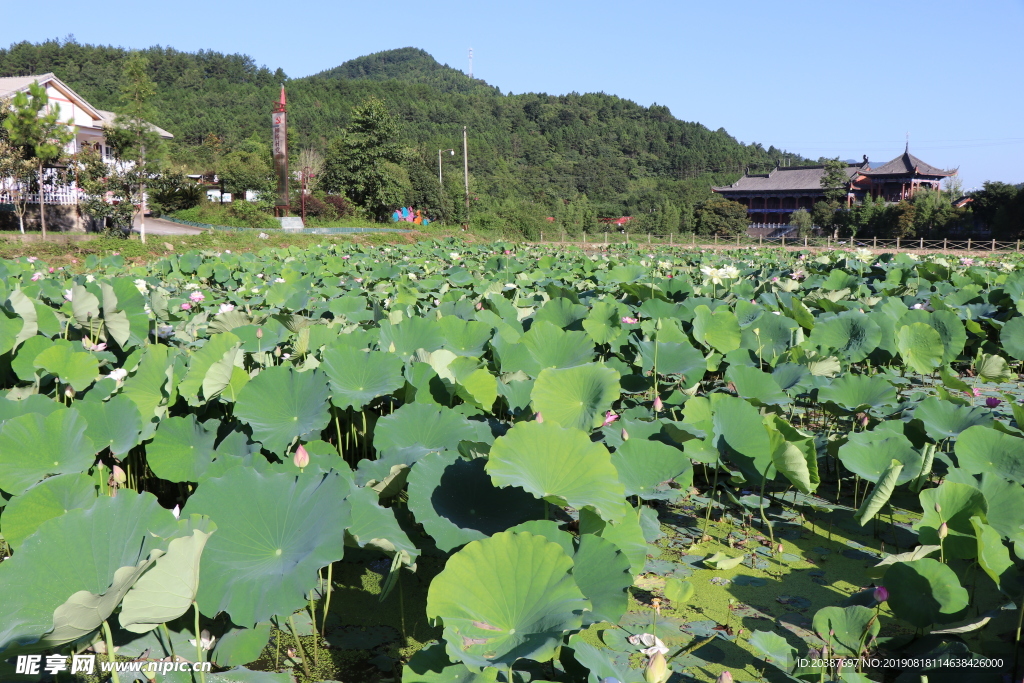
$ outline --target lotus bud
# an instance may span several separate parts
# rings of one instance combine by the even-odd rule
[[[660,651],[651,657],[645,672],[645,679],[646,683],[665,683],[671,675],[664,655]]]
[[[275,347],[273,354],[276,358],[280,358],[282,354],[281,348],[279,347]]]
[[[940,540],[946,538],[948,534],[948,527],[946,522],[943,522],[940,526],[938,530],[938,537]]]
[[[621,432],[621,437],[623,441],[628,441],[629,439],[629,435],[626,429],[624,427]]]
[[[477,302],[476,307],[475,305],[476,310],[480,311],[483,310],[483,306],[482,302]]]
[[[65,387],[64,393],[67,398],[74,398],[76,394],[75,389],[69,385]]]
[[[874,591],[873,596],[876,602],[881,603],[886,602],[889,596],[888,590],[883,586],[877,586]]]
[[[783,553],[784,551],[784,547],[782,543],[780,542],[777,547],[777,552],[779,553]]]
[[[655,610],[656,614],[660,616],[661,600],[658,598],[652,598],[652,604]]]
[[[733,678],[731,673],[727,670],[721,673],[716,680],[716,683],[733,683]]]
[[[941,506],[937,501],[934,506],[935,512],[937,513],[941,513]]]
[[[175,505],[175,507],[171,511],[175,518],[179,518],[181,509],[180,505]]]
[[[122,468],[116,465],[112,466],[112,478],[115,483],[119,485],[125,484],[127,480],[126,474]]]
[[[661,395],[656,395],[653,404],[654,409],[656,412],[660,412],[664,410],[664,405],[660,396]]]
[[[293,461],[296,467],[300,468],[301,470],[308,465],[310,460],[309,455],[305,448],[300,444],[296,450],[293,457]]]
[[[985,402],[986,406],[990,408],[996,408],[1003,402],[999,399],[994,397],[988,397]]]
[[[544,421],[543,417],[541,412],[537,412],[535,418],[537,423],[543,423]]]
[[[264,335],[262,328],[258,328],[256,332],[256,335],[257,339],[262,339]]]

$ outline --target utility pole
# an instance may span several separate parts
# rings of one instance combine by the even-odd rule
[[[470,201],[468,175],[468,152],[467,131],[467,127],[464,126],[463,136],[464,148],[464,172],[465,194],[466,218],[466,228],[469,229],[470,219]]]
[[[473,78],[473,50],[470,46],[469,51],[469,74],[468,74],[471,79]]]
[[[448,149],[444,150],[438,149],[438,171],[439,183],[443,189],[442,164],[442,152],[449,152],[453,157],[455,153],[455,149]]]

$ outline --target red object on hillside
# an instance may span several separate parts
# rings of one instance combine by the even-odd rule
[[[630,221],[633,218],[630,216],[623,216],[618,218],[598,218],[599,222],[613,224],[617,227],[621,227]]]

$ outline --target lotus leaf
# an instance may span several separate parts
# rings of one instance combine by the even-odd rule
[[[815,322],[810,338],[810,343],[836,352],[850,362],[861,362],[880,344],[882,336],[881,330],[874,320],[863,313],[847,311],[831,319]]]
[[[379,505],[376,492],[370,488],[352,488],[346,499],[351,511],[351,521],[347,533],[359,547],[373,547],[390,556],[395,557],[403,564],[413,567],[420,552],[400,527],[391,508],[385,508]]]
[[[746,399],[756,406],[783,405],[791,402],[790,398],[782,390],[772,375],[753,367],[738,365],[730,365],[725,374],[726,379],[732,382],[738,395],[742,398]]]
[[[338,473],[260,473],[247,467],[235,467],[218,478],[208,479],[200,484],[182,511],[183,516],[194,514],[207,515],[218,524],[218,532],[207,542],[201,567],[197,602],[201,611],[211,617],[223,611],[229,612],[234,623],[248,628],[277,614],[289,614],[305,604],[305,595],[317,584],[317,570],[342,558],[345,529],[349,526],[349,508],[345,500],[350,484]]]
[[[606,412],[619,397],[618,372],[601,364],[589,364],[565,369],[544,369],[535,382],[531,397],[534,410],[543,414],[545,420],[557,423],[565,427],[570,427],[587,431],[600,426]]]
[[[781,417],[770,415],[765,418],[765,424],[768,430],[772,462],[776,470],[784,475],[801,493],[809,494],[816,490],[820,482],[817,463],[817,454],[813,438],[795,429]]]
[[[961,433],[955,444],[954,449],[961,468],[970,474],[981,474],[989,472],[1024,485],[1024,440],[983,426],[971,426]]]
[[[580,514],[580,533],[597,535],[611,542],[624,553],[629,560],[631,575],[636,576],[642,572],[646,564],[648,553],[650,549],[643,532],[636,510],[627,504],[627,512],[621,522],[610,524],[588,509],[581,509]]]
[[[621,521],[625,513],[624,488],[608,452],[603,445],[591,441],[584,432],[574,429],[566,429],[550,422],[521,422],[495,441],[485,468],[496,485],[502,487],[513,486],[522,488],[539,498],[560,505],[570,505],[578,509],[590,506],[604,519],[615,522]]]
[[[69,346],[55,345],[39,353],[34,360],[34,366],[56,376],[61,383],[69,385],[76,391],[82,391],[89,387],[99,376],[98,361],[93,354],[86,352],[75,352]]]
[[[970,520],[973,515],[986,520],[987,503],[981,491],[975,487],[951,481],[944,481],[939,487],[924,490],[919,495],[923,517],[915,525],[921,544],[939,545],[938,530],[943,522],[947,523],[948,535],[942,543],[947,556],[959,558],[972,558],[976,556],[975,530]],[[941,512],[936,510],[936,504],[940,506]]]
[[[828,385],[820,389],[818,393],[819,400],[833,403],[850,412],[856,412],[871,408],[881,408],[887,406],[895,406],[898,402],[898,397],[895,389],[884,377],[877,375],[854,375],[850,374],[838,378]]]
[[[217,639],[211,660],[219,667],[239,666],[254,661],[258,658],[269,641],[271,634],[271,622],[261,622],[250,629],[234,627]]]
[[[783,637],[770,631],[762,631],[754,630],[748,640],[751,645],[764,654],[766,661],[790,674],[796,667],[796,649]]]
[[[282,366],[267,368],[245,385],[237,399],[234,410],[235,416],[252,429],[253,438],[261,442],[267,450],[277,454],[283,454],[285,450],[295,439],[318,433],[326,427],[330,418],[328,403],[329,390],[326,379],[319,371],[301,372]]]
[[[889,500],[903,468],[903,463],[897,460],[892,460],[889,467],[881,475],[871,493],[865,500],[855,515],[861,526],[865,526],[869,520],[875,516]]]
[[[147,447],[147,461],[150,467],[157,476],[172,482],[197,482],[203,478],[215,455],[214,443],[217,435],[216,428],[210,429],[207,425],[198,423],[194,414],[183,417],[171,417],[161,422],[152,441]]]
[[[823,608],[814,614],[813,627],[820,638],[830,644],[831,651],[835,656],[850,657],[860,657],[861,642],[865,643],[878,634],[881,626],[873,609],[858,605],[853,605],[845,608],[833,606]]]
[[[877,483],[884,472],[889,469],[892,459],[903,463],[903,470],[898,474],[897,485],[904,484],[918,476],[921,470],[923,458],[906,436],[889,430],[878,429],[851,434],[847,443],[839,448],[838,455],[844,466],[862,478]]]
[[[654,341],[637,343],[641,353],[643,373],[653,370],[656,361],[659,375],[680,375],[683,380],[683,388],[693,387],[703,376],[706,366],[706,361],[703,355],[688,342],[657,342],[657,357],[655,358]]]
[[[583,613],[591,608],[591,604],[583,595],[571,576],[573,562],[559,545],[529,533],[500,532],[489,538],[472,542],[450,558],[444,569],[430,584],[427,599],[427,616],[443,623],[448,655],[474,667],[506,666],[523,657],[546,662],[555,655],[564,633],[581,627]]]
[[[770,479],[774,477],[774,467],[772,459],[772,447],[769,434],[762,423],[762,419],[756,408],[746,401],[740,398],[715,394],[712,404],[715,444],[726,459],[736,465],[749,481],[759,483],[765,475]]]
[[[946,353],[945,347],[939,334],[934,328],[925,323],[916,322],[900,327],[897,332],[897,344],[900,354],[906,363],[916,372],[923,374],[929,374],[940,366]]]
[[[655,491],[656,485],[675,479],[692,468],[687,455],[682,450],[657,441],[652,441],[633,437],[616,449],[612,456],[612,463],[618,472],[620,481],[624,484],[626,496],[635,495],[645,499],[661,497]]]
[[[993,423],[992,411],[977,407],[958,406],[952,403],[930,396],[920,403],[914,411],[914,417],[921,420],[925,427],[928,436],[937,441],[957,435],[975,425],[986,427]]]
[[[87,426],[79,412],[73,408],[63,408],[46,415],[31,413],[8,420],[0,431],[0,453],[4,454],[0,461],[0,489],[12,495],[18,495],[37,482],[49,475],[68,473],[84,472],[92,465],[95,449],[91,441],[85,434]]]
[[[886,573],[886,582],[889,593],[888,604],[895,615],[921,629],[933,623],[944,623],[955,620],[957,616],[968,604],[968,593],[960,584],[956,574],[949,566],[931,558],[923,558],[918,560],[894,563]]]
[[[1012,357],[1018,360],[1024,360],[1024,316],[1017,316],[1006,323],[1000,331],[1000,340],[1007,353]]]
[[[29,537],[44,522],[72,510],[89,507],[96,499],[96,489],[93,479],[82,473],[70,473],[47,478],[25,490],[22,494],[14,497],[7,505],[0,520],[0,529],[7,544],[17,549],[23,540]]]
[[[332,404],[339,408],[353,408],[360,411],[367,403],[378,397],[386,395],[403,386],[402,363],[399,356],[375,351],[364,352],[348,347],[340,346],[327,349],[324,353],[321,368],[326,374],[330,383]]]
[[[734,313],[726,309],[717,309],[713,312],[708,306],[700,305],[694,309],[693,332],[694,338],[699,342],[722,353],[726,353],[740,347],[741,333],[739,323]]]
[[[456,450],[460,442],[480,440],[481,429],[487,426],[468,420],[449,408],[419,403],[404,405],[393,413],[379,420],[374,431],[374,447],[383,458],[410,465],[428,453],[446,450]]]
[[[999,532],[983,521],[980,517],[974,516],[970,520],[976,534],[978,563],[981,567],[997,586],[1001,586],[1004,572],[1015,565],[1009,556],[1009,550],[1002,542]]]
[[[453,663],[449,660],[444,643],[433,643],[428,645],[414,654],[403,668],[402,673],[402,683],[497,683],[498,669],[492,668],[486,668],[477,673],[470,670],[463,662]]]

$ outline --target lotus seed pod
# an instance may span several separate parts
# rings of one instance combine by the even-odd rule
[[[948,527],[946,522],[943,522],[940,526],[938,530],[938,536],[940,540],[946,538],[948,534]]]
[[[115,483],[121,485],[125,484],[127,480],[126,474],[122,468],[116,465],[112,466],[112,478]]]
[[[310,460],[309,455],[303,445],[299,445],[294,454],[293,459],[295,466],[301,469],[308,466]]]

